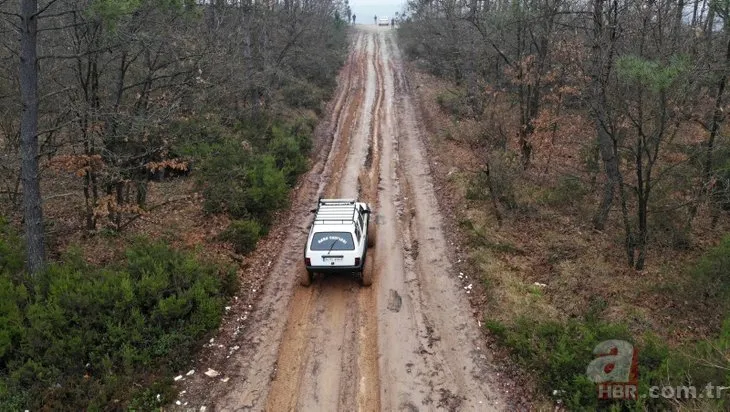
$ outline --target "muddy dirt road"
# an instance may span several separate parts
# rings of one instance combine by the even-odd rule
[[[391,29],[360,28],[354,35],[352,51],[340,76],[339,88],[326,123],[327,136],[317,144],[315,164],[298,189],[289,220],[277,229],[280,233],[267,253],[260,252],[253,258],[262,264],[250,270],[269,271],[256,307],[246,311],[244,327],[223,327],[227,346],[236,345],[237,350],[209,358],[227,380],[211,379],[199,373],[189,379],[187,386],[197,399],[189,407],[207,406],[207,410],[328,411],[419,411],[438,410],[483,411],[505,409],[486,350],[481,345],[477,324],[449,261],[449,249],[442,230],[442,216],[434,193],[417,113]],[[375,274],[373,287],[363,289],[354,278],[333,276],[316,278],[309,289],[296,284],[296,271],[316,197],[358,197],[375,204],[378,236],[375,248]]]

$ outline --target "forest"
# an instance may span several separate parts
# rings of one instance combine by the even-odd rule
[[[279,2],[164,0],[1,0],[0,7],[0,302],[0,404],[3,410],[72,410],[120,407],[149,410],[172,402],[172,373],[187,365],[206,334],[217,328],[228,300],[237,292],[237,262],[266,233],[277,211],[287,206],[289,191],[306,168],[314,127],[336,85],[336,76],[347,52],[347,3],[329,1]],[[202,245],[211,232],[219,247]]]
[[[642,399],[620,402],[599,401],[585,374],[593,346],[605,339],[627,339],[639,348],[639,392],[657,384],[727,384],[730,271],[730,141],[726,116],[729,98],[727,86],[730,63],[730,2],[723,0],[597,0],[583,1],[561,0],[418,0],[412,1],[398,31],[399,41],[412,67],[414,86],[421,96],[435,151],[459,157],[455,162],[440,155],[446,183],[456,195],[459,227],[471,238],[470,265],[482,277],[478,302],[491,335],[524,369],[550,407],[556,402],[572,409],[651,410],[673,408],[720,410],[727,407],[727,400]]]

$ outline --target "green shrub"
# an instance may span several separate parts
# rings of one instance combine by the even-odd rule
[[[125,261],[116,267],[98,268],[88,266],[79,256],[68,256],[62,264],[51,264],[45,273],[34,279],[35,287],[31,292],[13,281],[7,269],[0,274],[0,366],[0,404],[3,410],[43,409],[52,410],[106,409],[115,399],[128,400],[133,383],[144,385],[151,375],[168,376],[179,370],[188,362],[204,335],[218,326],[226,299],[235,289],[235,272],[199,262],[192,255],[174,250],[163,244],[139,240],[127,250]]]
[[[542,202],[547,205],[555,207],[564,206],[574,206],[584,198],[588,191],[584,186],[580,179],[574,176],[569,176],[561,176],[556,186],[548,189],[543,193]]]
[[[266,233],[264,229],[256,220],[243,219],[245,220],[234,220],[224,232],[220,236],[221,240],[227,241],[232,243],[236,252],[244,254],[249,253],[255,249],[258,239]]]
[[[684,210],[680,208],[669,208],[664,210],[657,210],[649,213],[648,218],[650,241],[659,245],[673,248],[677,250],[688,250],[691,246],[691,234],[687,225],[688,217]]]
[[[324,103],[326,99],[326,93],[327,91],[312,84],[306,81],[298,81],[294,80],[282,87],[281,92],[287,104],[295,108],[303,108],[313,110],[317,113],[321,112]]]
[[[294,185],[300,174],[307,170],[314,120],[306,117],[287,122],[263,116],[254,119],[246,118],[225,122],[214,115],[176,122],[170,128],[171,133],[178,136],[174,150],[196,162],[196,176],[205,198],[204,209],[209,213],[227,213],[235,219],[255,219],[263,228],[268,225],[274,212],[286,205],[290,186]]]
[[[181,155],[190,157],[198,160],[206,158],[213,154],[217,145],[234,138],[234,132],[223,125],[217,117],[213,116],[200,116],[174,122],[169,126],[167,132],[171,135],[176,137],[173,149]]]
[[[246,203],[246,207],[250,215],[264,223],[268,224],[275,211],[285,206],[287,204],[289,188],[286,183],[286,179],[282,171],[276,167],[274,156],[268,155],[256,157],[246,175],[246,180],[249,185],[244,192],[245,194],[244,199]]]
[[[517,157],[514,153],[508,152],[494,151],[488,156],[490,176],[489,176],[494,193],[498,201],[510,210],[514,210],[518,208],[516,196],[516,184],[522,175],[522,170]],[[483,176],[484,181],[486,184],[486,176]]]
[[[199,181],[203,188],[203,193],[205,197],[204,207],[207,212],[212,213],[226,212],[235,218],[255,218],[264,223],[268,223],[272,213],[286,204],[289,189],[283,172],[276,167],[274,158],[270,155],[255,155],[245,150],[239,145],[228,143],[219,146],[215,154],[202,165],[199,174]]]
[[[14,276],[21,273],[24,267],[25,257],[23,243],[20,238],[10,227],[2,216],[0,216],[0,273],[8,273],[17,283],[22,279]]]
[[[173,402],[177,397],[177,392],[175,389],[173,378],[168,377],[164,379],[154,382],[145,389],[137,392],[128,405],[128,411],[152,411],[163,410],[162,407]]]
[[[268,153],[272,155],[276,162],[277,168],[281,170],[290,186],[294,185],[299,175],[307,170],[308,164],[308,156],[311,145],[311,136],[303,127],[287,128],[279,126],[273,126],[270,132],[271,136],[268,146]]]
[[[543,322],[526,318],[519,318],[514,325],[508,326],[494,320],[487,320],[486,325],[498,341],[510,350],[515,360],[527,370],[533,371],[540,387],[545,393],[553,394],[563,402],[569,410],[584,410],[607,409],[614,407],[635,410],[641,410],[639,406],[648,403],[647,399],[640,399],[635,402],[626,401],[616,402],[602,401],[597,398],[596,385],[586,376],[586,368],[594,358],[592,351],[598,343],[611,339],[618,339],[634,342],[626,326],[601,322],[590,322],[574,319],[564,322],[551,321]],[[664,363],[668,353],[665,346],[659,345],[654,341],[639,350],[639,387],[645,387],[658,384],[657,372]],[[652,400],[658,405],[660,400]]]
[[[702,340],[687,348],[674,354],[672,358],[673,370],[671,376],[674,384],[693,384],[697,386],[703,386],[710,382],[716,386],[730,386],[730,377],[727,372],[730,368],[730,359],[726,356],[730,351],[730,317],[727,317],[724,321],[718,336],[710,340]]]
[[[489,175],[485,172],[478,173],[472,177],[466,190],[466,198],[470,200],[488,200],[492,194],[498,201],[508,209],[513,210],[517,208],[517,203],[515,189],[515,184],[521,173],[517,160],[511,153],[498,151],[494,151],[488,155]],[[494,193],[489,194],[490,184]]]
[[[726,318],[717,337],[710,339],[704,339],[684,347],[669,351],[666,346],[654,337],[644,345],[640,354],[646,361],[639,363],[640,384],[639,393],[647,393],[649,385],[658,386],[693,386],[703,399],[686,401],[687,410],[728,410],[727,389],[722,392],[724,396],[716,397],[717,392],[713,392],[712,397],[705,397],[704,394],[708,384],[716,388],[730,386],[730,376],[728,372],[730,368],[730,361],[727,356],[730,349],[730,318]],[[648,399],[644,398],[637,403],[645,410],[659,410],[661,406],[666,411],[666,400]]]
[[[472,115],[470,107],[467,101],[467,98],[465,93],[461,91],[457,92],[450,91],[448,92],[443,92],[438,94],[436,98],[438,104],[442,110],[458,119],[466,118]]]
[[[487,175],[484,173],[478,173],[473,177],[469,179],[469,183],[466,189],[465,198],[469,200],[481,201],[489,199],[489,193]]]
[[[719,300],[724,306],[730,291],[730,235],[726,235],[721,241],[720,244],[706,252],[690,270],[690,274],[692,279],[694,294]]]

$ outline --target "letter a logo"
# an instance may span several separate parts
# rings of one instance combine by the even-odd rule
[[[635,367],[635,352],[633,346],[628,342],[621,340],[608,340],[600,343],[593,349],[593,354],[599,356],[588,365],[586,372],[589,378],[595,383],[603,383],[607,382],[618,383],[626,383],[636,379]]]

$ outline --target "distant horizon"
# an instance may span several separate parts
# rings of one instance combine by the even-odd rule
[[[397,11],[400,16],[405,10],[407,5],[406,1],[398,2],[378,0],[361,0],[363,1],[352,2],[349,4],[353,14],[357,16],[356,20],[356,24],[364,24],[362,25],[374,24],[373,20],[373,16],[394,18]]]

